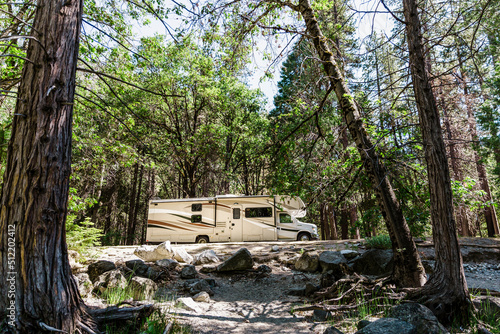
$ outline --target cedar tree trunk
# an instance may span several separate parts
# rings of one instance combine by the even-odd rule
[[[289,7],[301,14],[306,24],[307,34],[312,41],[336,94],[345,122],[361,156],[365,160],[366,172],[371,178],[379,206],[384,217],[391,240],[394,253],[394,270],[392,277],[398,285],[409,287],[420,287],[426,282],[425,271],[422,265],[414,242],[398,201],[388,178],[388,173],[376,150],[376,146],[370,139],[357,106],[338,65],[327,43],[327,39],[323,35],[310,4],[309,0],[300,0],[297,6],[287,3]]]
[[[43,333],[49,327],[73,333],[85,315],[84,307],[69,265],[65,231],[70,172],[72,117],[79,35],[82,17],[83,0],[54,1],[50,0],[38,0],[27,55],[31,62],[25,63],[19,88],[7,158],[7,164],[1,196],[0,229],[1,236],[0,283],[0,319],[4,319],[6,309],[8,327],[2,330],[17,333]]]
[[[417,4],[415,0],[403,0],[403,7],[405,16],[411,73],[422,133],[429,181],[431,208],[431,215],[436,262],[434,273],[424,287],[418,290],[416,296],[421,296],[420,301],[430,308],[443,324],[449,324],[454,320],[467,324],[471,307],[470,297],[468,292],[462,264],[462,259],[459,247],[453,209],[453,199],[448,165],[439,114],[427,71],[426,70],[420,20],[418,15]]]

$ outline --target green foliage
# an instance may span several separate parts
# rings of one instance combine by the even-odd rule
[[[367,248],[382,249],[391,249],[392,247],[392,243],[389,236],[387,235],[376,235],[378,236],[370,237],[365,239],[365,244]]]

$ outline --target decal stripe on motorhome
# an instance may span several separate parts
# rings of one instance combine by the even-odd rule
[[[193,230],[176,225],[165,222],[153,220],[148,220],[148,224],[156,224],[158,225],[171,227],[175,229],[180,229],[189,231],[193,231]]]
[[[174,231],[174,229],[169,228],[161,226],[160,226],[153,224],[148,224],[147,227],[150,228],[158,228],[165,229],[169,230]]]
[[[297,232],[301,230],[298,229],[284,228],[281,227],[281,230],[286,231]]]

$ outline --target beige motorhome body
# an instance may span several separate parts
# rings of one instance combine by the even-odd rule
[[[292,198],[288,196],[247,196],[226,195],[206,198],[193,198],[166,200],[154,200],[150,202],[146,240],[153,243],[166,241],[191,243],[195,242],[260,241],[272,241],[280,239],[297,240],[309,240],[317,237],[317,229],[316,225],[299,222],[296,218],[305,216],[304,204],[300,198]]]

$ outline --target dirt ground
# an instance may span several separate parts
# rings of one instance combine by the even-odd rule
[[[319,284],[320,274],[306,274],[292,270],[275,259],[265,263],[273,271],[265,276],[242,274],[231,275],[209,274],[200,274],[200,278],[211,278],[216,280],[218,286],[214,288],[214,295],[209,303],[197,303],[202,312],[187,311],[181,308],[174,308],[178,322],[190,325],[193,333],[322,333],[328,325],[327,323],[315,322],[311,320],[312,311],[304,312],[297,312],[293,309],[304,305],[303,298],[288,295],[287,292],[293,287],[302,287],[308,282]],[[228,256],[243,247],[247,248],[253,256],[266,256],[273,253],[270,247],[279,246],[278,254],[293,254],[303,249],[331,250],[358,249],[361,240],[342,241],[282,242],[234,243],[192,245],[181,245],[191,254],[196,254],[206,249],[212,249],[223,258]],[[484,268],[476,263],[470,263],[470,268],[465,270],[467,281],[469,288],[484,288],[500,292],[500,269],[491,264]],[[135,259],[133,253],[134,247],[112,247],[102,250],[99,258],[113,261]],[[500,239],[464,239],[460,241],[463,246],[479,252],[484,249],[500,251]],[[424,258],[432,259],[433,249],[428,241],[419,250]],[[172,287],[178,288],[182,280]],[[179,288],[179,298],[182,293]],[[346,333],[351,332],[343,328]],[[496,264],[500,263],[497,259]]]

